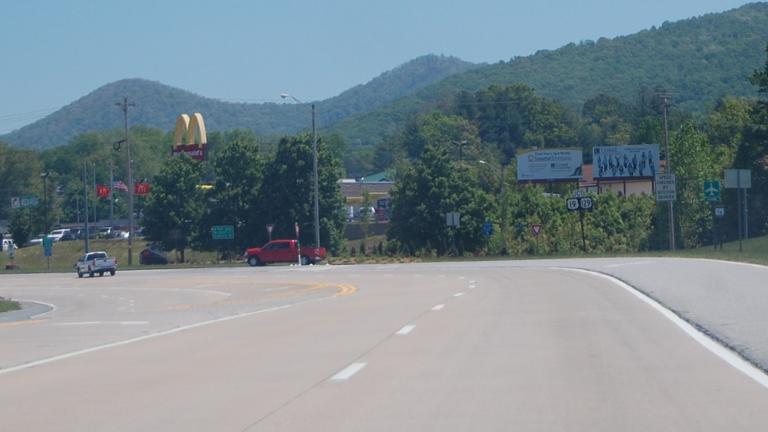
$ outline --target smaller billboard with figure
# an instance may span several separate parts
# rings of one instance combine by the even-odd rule
[[[534,150],[521,153],[517,155],[517,177],[518,181],[566,181],[579,180],[582,176],[582,167],[583,161],[581,149],[550,149],[548,150]]]
[[[611,146],[597,146],[593,148],[593,176],[596,180],[603,179],[651,178],[659,172],[659,144],[641,144],[639,145]]]

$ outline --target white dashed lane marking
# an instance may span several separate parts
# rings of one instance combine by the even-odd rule
[[[400,335],[406,335],[410,333],[415,327],[415,325],[407,325],[402,328],[395,334]]]
[[[333,381],[346,381],[365,367],[367,363],[354,363],[339,372],[330,379]]]
[[[430,310],[437,311],[442,310],[445,306],[444,304],[440,304],[435,306]]]

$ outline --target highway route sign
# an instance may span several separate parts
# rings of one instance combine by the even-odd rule
[[[579,206],[581,210],[587,211],[591,211],[593,207],[593,202],[591,197],[581,197],[583,198],[579,198]]]
[[[716,206],[714,210],[715,215],[717,218],[721,218],[725,216],[725,208],[722,206]]]
[[[532,232],[534,236],[538,236],[541,231],[542,227],[542,224],[532,224],[531,227]]]
[[[573,211],[579,210],[579,198],[575,197],[570,198],[566,199],[566,206],[568,210]]]

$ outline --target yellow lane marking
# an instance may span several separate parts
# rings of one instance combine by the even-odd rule
[[[20,326],[24,325],[37,324],[44,322],[46,320],[21,320],[23,321],[18,321],[6,322],[0,323],[0,328],[8,328]]]

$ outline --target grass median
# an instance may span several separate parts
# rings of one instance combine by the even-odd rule
[[[15,301],[1,297],[0,298],[0,313],[5,312],[17,310],[19,310],[21,307],[19,303]]]

